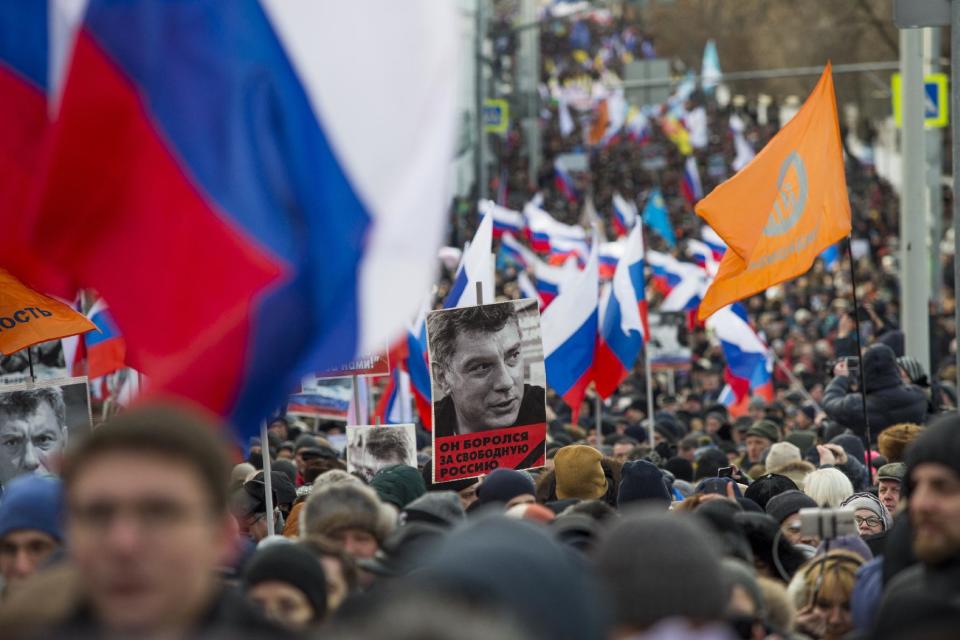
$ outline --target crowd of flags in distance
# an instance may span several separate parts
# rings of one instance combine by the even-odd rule
[[[642,194],[642,211],[633,198],[614,193],[608,215],[618,240],[606,242],[598,225],[591,237],[583,227],[561,223],[543,209],[541,197],[535,197],[519,212],[489,201],[479,202],[480,224],[475,238],[465,250],[447,306],[458,300],[460,274],[473,270],[479,281],[494,271],[480,261],[493,251],[493,238],[499,239],[499,258],[516,270],[520,290],[537,297],[542,311],[541,323],[548,385],[570,406],[575,422],[590,384],[602,398],[609,398],[633,369],[650,339],[647,288],[659,293],[658,312],[686,312],[691,322],[706,320],[706,329],[720,345],[725,361],[721,399],[736,415],[744,412],[751,395],[773,399],[773,354],[750,322],[741,300],[772,285],[795,277],[808,269],[818,254],[831,270],[839,261],[837,243],[851,231],[831,72],[829,63],[803,108],[758,156],[744,141],[742,122],[731,122],[731,133],[738,141],[738,173],[705,198],[694,155],[685,158],[681,194],[707,223],[701,227],[700,237],[678,240],[659,187]],[[406,362],[425,367],[426,347],[422,329],[413,328],[407,340]],[[610,104],[597,111],[598,125],[588,134],[599,145],[610,133]],[[705,137],[686,133],[682,123],[672,118],[668,126],[680,149]],[[746,272],[747,286],[719,292],[713,284]],[[644,228],[657,235],[670,252],[647,251],[644,244]],[[570,192],[567,177],[557,168],[557,188],[565,198]],[[704,67],[717,53],[708,46]],[[705,313],[703,300],[712,301]],[[428,386],[413,393],[429,392]]]
[[[14,2],[0,4],[0,37],[0,61],[0,195],[4,198],[1,266],[34,288],[69,300],[94,289],[98,297],[75,307],[95,329],[63,338],[68,370],[102,380],[130,366],[148,375],[151,388],[191,399],[227,418],[242,438],[254,434],[307,374],[335,367],[394,338],[408,317],[414,319],[390,348],[393,372],[375,414],[384,422],[409,421],[411,400],[428,429],[431,423],[425,320],[447,213],[444,185],[454,147],[459,46],[454,8],[426,0],[376,6],[381,20],[369,23],[370,0],[341,3],[289,3],[278,0],[150,4],[94,0],[87,3]],[[680,193],[719,234],[704,226],[700,239],[677,238],[661,191],[615,195],[608,215],[618,236],[614,241],[552,217],[538,194],[519,211],[482,201],[477,235],[462,250],[445,308],[494,301],[497,260],[513,265],[522,291],[540,302],[548,384],[577,412],[590,385],[607,398],[634,367],[649,339],[647,291],[660,293],[659,311],[696,312],[746,244],[729,240],[731,208],[705,197],[694,151],[707,146],[707,113],[684,106],[697,84],[688,76],[665,104],[637,110],[618,89],[596,99],[585,142],[598,149],[624,137],[641,145],[658,125],[684,157]],[[730,403],[770,390],[771,354],[729,295],[706,322],[724,349]],[[743,136],[743,122],[730,118],[741,174],[764,176],[774,172]],[[567,167],[554,163],[555,189],[572,204],[586,201]],[[704,53],[704,90],[713,90],[721,75],[715,45]],[[768,186],[755,207],[740,217],[766,220],[780,185]],[[813,118],[826,117],[823,104],[834,97],[828,68],[817,89]],[[271,74],[271,91],[246,99],[266,69]],[[671,253],[646,250],[644,231],[656,234]],[[570,106],[562,95],[558,103],[561,129],[570,127]],[[378,47],[355,48],[351,39],[361,28]],[[817,185],[835,178],[832,167],[811,177]],[[391,95],[391,118],[381,118],[382,95]],[[826,225],[834,243],[844,225]],[[334,52],[355,49],[347,64]],[[382,50],[405,51],[405,56],[382,56]]]

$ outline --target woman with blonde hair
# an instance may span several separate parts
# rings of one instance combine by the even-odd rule
[[[823,468],[815,471],[808,475],[804,481],[803,491],[820,506],[826,508],[838,508],[844,500],[851,496],[854,492],[852,484],[847,476],[836,468]]]
[[[860,556],[845,550],[834,550],[810,560],[797,571],[788,588],[788,592],[797,610],[796,625],[797,630],[814,638],[825,640],[840,640],[854,629],[850,603],[856,581],[856,572],[864,562]]]

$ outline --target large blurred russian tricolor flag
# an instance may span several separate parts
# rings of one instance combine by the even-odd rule
[[[446,180],[453,149],[459,32],[453,5],[432,0],[323,2],[308,0],[192,0],[90,0],[79,29],[57,113],[36,146],[45,145],[32,207],[25,211],[3,204],[0,221],[19,227],[24,245],[45,258],[43,268],[25,262],[11,266],[29,281],[64,288],[51,272],[75,285],[95,288],[108,302],[130,353],[158,389],[192,399],[227,417],[249,435],[305,374],[335,366],[395,336],[417,309],[423,291],[431,284],[446,211]],[[4,4],[0,33],[22,32],[23,38],[0,48],[6,83],[27,83],[43,101],[50,62],[50,7],[63,3],[26,0]]]

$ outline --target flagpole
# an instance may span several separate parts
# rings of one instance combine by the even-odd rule
[[[802,383],[776,354],[772,349],[770,351],[777,365],[783,373],[787,376],[790,381],[799,391],[807,401],[814,405],[814,406],[818,412],[823,412],[821,405],[811,396]]]
[[[270,458],[267,425],[265,419],[261,424],[261,450],[263,467],[267,533],[269,537],[275,535],[275,530],[274,509],[272,491],[271,461]]]
[[[654,436],[655,432],[654,403],[652,372],[651,359],[649,356],[649,349],[645,349],[644,357],[645,363],[647,407],[649,423],[648,436],[648,441],[651,449],[655,448]]]
[[[872,441],[866,397],[865,373],[863,363],[863,352],[861,342],[861,337],[859,315],[859,305],[857,297],[857,282],[855,270],[854,258],[852,254],[852,235],[847,238],[847,246],[850,270],[852,290],[852,295],[854,307],[853,313],[855,322],[855,331],[857,339],[857,355],[859,363],[860,377],[860,393],[862,401],[862,407],[865,429],[865,433],[868,453],[872,446]]]
[[[360,425],[360,405],[359,380],[357,375],[351,375],[354,407],[354,425]]]
[[[655,434],[654,401],[652,370],[652,365],[649,348],[651,336],[645,334],[644,355],[644,362],[646,382],[647,410],[649,423],[648,434],[648,442],[651,450],[655,448]],[[644,249],[644,257],[646,253],[646,240],[644,236],[644,229],[642,216],[638,214],[637,224],[641,225],[640,231]],[[647,303],[646,296],[646,276],[644,276],[642,296],[645,307]]]
[[[594,389],[595,393],[595,411],[596,445],[597,449],[599,450],[602,444],[602,399],[599,392],[597,391],[595,385]]]
[[[26,352],[27,350],[27,355],[29,370],[29,374],[32,382],[36,381],[34,370],[32,355],[32,347],[27,347]]]

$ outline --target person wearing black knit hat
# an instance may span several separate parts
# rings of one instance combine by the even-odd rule
[[[768,502],[774,497],[784,492],[798,489],[795,483],[789,478],[783,475],[773,474],[767,474],[754,481],[745,491],[744,497],[751,499],[759,505],[761,509],[765,509]]]
[[[663,474],[655,465],[645,460],[638,460],[625,463],[621,471],[621,480],[618,491],[617,502],[618,508],[628,503],[641,502],[648,504],[660,504],[665,508],[671,503],[671,494],[667,487]]]
[[[268,618],[293,631],[302,631],[321,623],[326,616],[327,608],[326,580],[323,568],[319,560],[307,550],[294,543],[286,542],[270,545],[257,551],[249,561],[244,574],[243,586],[247,598],[262,609]]]
[[[863,353],[863,374],[866,384],[866,394],[867,414],[874,438],[889,426],[903,422],[923,423],[927,414],[927,397],[923,390],[911,384],[903,384],[894,351],[884,344],[873,344]],[[864,437],[865,427],[863,412],[863,389],[852,393],[850,389],[851,378],[848,374],[845,360],[841,359],[834,369],[834,378],[825,389],[821,403],[828,418],[853,430],[858,437]]]
[[[502,468],[495,470],[485,477],[477,490],[477,507],[489,504],[503,504],[506,510],[518,504],[536,503],[535,495],[536,489],[533,481],[527,473],[510,469]]]
[[[792,544],[807,544],[816,547],[820,540],[814,537],[804,536],[800,531],[799,510],[807,508],[818,508],[817,503],[803,492],[798,490],[788,490],[769,499],[766,504],[765,511],[777,522],[784,537]]]
[[[664,464],[664,468],[673,474],[676,479],[688,482],[693,482],[694,472],[693,465],[687,460],[676,456],[671,458]]]

